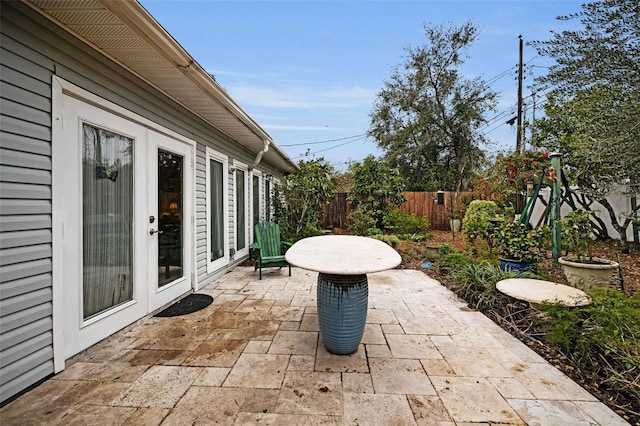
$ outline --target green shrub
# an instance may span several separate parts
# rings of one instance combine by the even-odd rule
[[[438,247],[437,253],[438,257],[442,257],[455,251],[455,249],[449,243],[445,243]]]
[[[437,261],[440,266],[446,269],[451,269],[459,266],[464,264],[472,262],[472,260],[469,256],[462,252],[454,250],[443,250],[444,246],[439,248],[437,257]]]
[[[372,230],[377,229],[378,234],[382,232],[376,228],[376,219],[370,212],[362,208],[357,208],[350,213],[348,217],[350,222],[348,229],[352,235],[368,236],[377,234]]]
[[[393,235],[390,235],[378,234],[376,235],[371,235],[370,237],[384,242],[390,246],[395,247],[396,247],[400,240],[397,236]]]
[[[335,172],[333,167],[323,158],[306,161],[302,160],[298,161],[298,170],[288,175],[285,182],[275,184],[270,195],[273,212],[273,220],[279,224],[284,239],[293,242],[301,238],[321,234],[324,211],[324,206],[333,192],[333,182],[331,177]]]
[[[635,353],[634,360],[628,360],[640,370],[640,292],[630,297],[619,291],[608,287],[594,287],[589,293],[592,298],[592,303],[586,306],[573,308],[568,308],[560,304],[543,303],[540,309],[548,314],[548,322],[549,330],[548,339],[558,345],[563,352],[570,354],[579,359],[594,356],[593,347],[600,346],[608,352],[615,351],[622,355],[626,352]]]
[[[550,245],[550,231],[548,226],[544,225],[537,229],[530,230],[527,225],[516,220],[511,222],[503,222],[497,227],[492,238],[502,257],[508,259],[513,259],[536,263],[544,258]]]
[[[640,292],[630,297],[622,292],[609,287],[595,287],[588,292],[593,302],[587,306],[568,308],[560,304],[543,303],[540,308],[546,315],[546,324],[548,331],[546,338],[562,352],[576,360],[579,365],[602,365],[604,370],[599,374],[603,381],[602,386],[621,390],[632,400],[640,401]]]
[[[429,228],[426,218],[418,216],[396,209],[392,209],[384,216],[383,221],[384,229],[396,234],[425,234]]]
[[[398,237],[401,240],[416,242],[423,242],[428,240],[429,238],[429,233],[425,233],[427,234],[399,234]]]
[[[469,205],[466,211],[462,224],[462,232],[467,240],[471,242],[477,239],[486,239],[488,235],[488,230],[491,224],[491,219],[495,219],[496,215],[498,212],[498,207],[496,203],[492,201],[480,200],[474,200]]]

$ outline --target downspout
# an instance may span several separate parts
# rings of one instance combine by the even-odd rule
[[[264,154],[268,152],[269,147],[271,143],[271,141],[267,139],[263,140],[264,145],[262,150],[258,153],[253,164],[249,167],[249,170],[253,170],[261,161],[262,158]]]

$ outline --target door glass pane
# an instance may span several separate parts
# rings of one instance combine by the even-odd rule
[[[253,223],[254,227],[260,220],[260,181],[259,176],[254,175],[252,178],[253,185],[252,186],[252,197]]]
[[[211,247],[210,260],[214,261],[224,256],[224,228],[223,181],[223,163],[215,160],[210,160],[210,201],[211,205],[210,216],[210,221],[211,227],[210,231]]]
[[[161,287],[183,276],[183,194],[183,156],[158,148],[158,205],[160,217],[159,222],[158,247],[158,286]]]
[[[133,139],[129,138],[83,123],[82,193],[83,201],[83,217],[82,221],[83,237],[83,318],[86,319],[132,299],[133,289],[132,275],[133,269],[133,201],[134,176],[133,167]]]
[[[235,175],[236,191],[235,195],[236,199],[236,250],[241,250],[245,248],[246,234],[246,224],[245,211],[246,213],[245,198],[246,191],[245,184],[245,171],[243,170],[236,169]]]

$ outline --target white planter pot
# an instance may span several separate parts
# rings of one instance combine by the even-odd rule
[[[452,219],[451,221],[450,219],[450,224],[451,228],[454,233],[459,233],[461,228],[461,223],[460,219]]]
[[[585,291],[594,286],[606,286],[610,284],[614,275],[618,271],[619,264],[613,261],[597,258],[593,258],[591,263],[584,263],[578,262],[573,259],[565,257],[561,257],[557,260],[562,266],[565,275],[570,284],[575,287]]]

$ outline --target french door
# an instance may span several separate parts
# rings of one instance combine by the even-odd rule
[[[64,356],[68,358],[192,289],[193,239],[193,145],[144,126],[125,116],[94,106],[74,97],[64,95],[62,100],[63,122],[60,139],[54,142],[54,156],[66,159],[64,167],[57,167],[53,173],[54,196],[54,216],[64,231],[62,235],[60,269],[53,272],[61,276],[64,288],[64,312],[63,316]]]
[[[149,176],[148,207],[149,211],[148,222],[148,238],[150,297],[150,311],[154,310],[178,297],[191,289],[191,263],[189,259],[192,244],[191,223],[193,201],[190,174],[192,159],[191,146],[155,132],[150,132],[148,148],[148,166]]]

